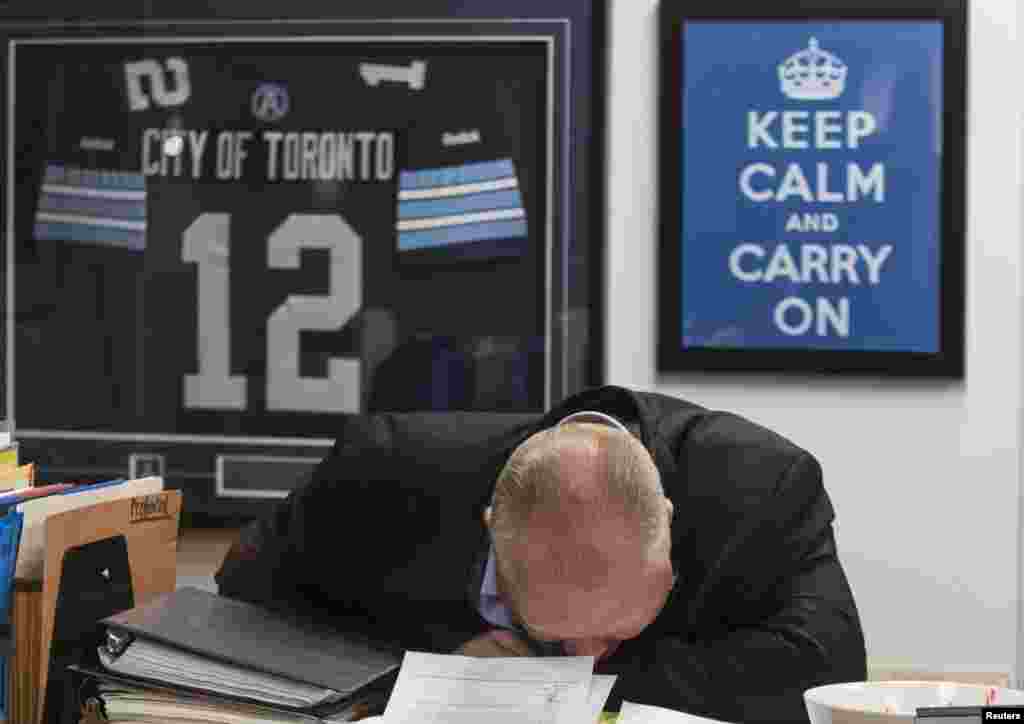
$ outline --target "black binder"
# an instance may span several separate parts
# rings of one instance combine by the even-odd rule
[[[261,705],[316,717],[340,711],[353,702],[383,691],[390,692],[401,660],[398,651],[369,642],[354,634],[341,632],[322,623],[292,619],[251,604],[223,597],[187,586],[154,599],[145,605],[104,619],[101,623],[107,627],[108,639],[118,644],[111,653],[127,651],[136,641],[149,640],[210,660],[336,691],[343,695],[339,701],[310,707],[293,707],[220,694],[209,690],[179,687],[175,682],[149,680],[108,671],[106,675],[134,681],[138,684],[168,688],[239,703]]]

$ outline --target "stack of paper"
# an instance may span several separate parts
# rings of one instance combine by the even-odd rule
[[[525,724],[597,724],[616,677],[593,675],[594,657],[556,657],[478,658],[408,652],[404,657],[397,681],[384,714],[384,721],[435,722],[439,724]]]
[[[106,649],[99,649],[101,663],[110,670],[124,675],[162,682],[173,682],[178,685],[194,689],[202,689],[221,695],[262,701],[273,705],[297,708],[310,708],[339,700],[342,696],[339,692],[254,670],[249,670],[214,660],[201,658],[187,651],[148,640],[135,640],[122,655],[114,656]]]
[[[185,699],[175,694],[105,683],[100,685],[99,691],[107,721],[172,721],[178,724],[197,722],[205,724],[310,724],[312,717],[273,710],[243,704],[207,701],[197,698]]]
[[[430,722],[434,724],[525,724],[597,724],[606,720],[602,711],[616,679],[612,676],[593,675],[594,657],[554,657],[478,658],[410,652],[405,654],[398,678],[381,723]],[[659,707],[624,702],[615,724],[727,724]]]

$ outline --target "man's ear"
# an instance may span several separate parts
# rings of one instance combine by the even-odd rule
[[[485,508],[482,516],[484,524],[489,530],[491,526],[492,514],[492,505]]]
[[[669,521],[671,521],[674,513],[674,506],[670,499],[666,497],[664,499]]]

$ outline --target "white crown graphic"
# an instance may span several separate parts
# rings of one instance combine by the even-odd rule
[[[828,100],[838,98],[844,91],[847,72],[847,65],[833,54],[820,49],[817,39],[811,36],[808,48],[796,53],[779,65],[778,70],[782,91],[787,97],[797,100]]]

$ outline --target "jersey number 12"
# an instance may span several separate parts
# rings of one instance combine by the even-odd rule
[[[362,301],[362,240],[347,222],[337,215],[293,214],[269,235],[268,267],[272,269],[299,269],[301,249],[325,249],[330,253],[328,294],[324,296],[290,295],[270,315],[267,321],[266,410],[318,413],[355,413],[359,411],[361,374],[359,359],[335,358],[329,360],[327,378],[302,377],[299,373],[300,331],[331,331],[341,328],[358,310]],[[198,265],[198,373],[184,376],[184,407],[204,409],[246,410],[248,377],[230,372],[230,215],[225,213],[203,213],[183,232],[182,261]]]

